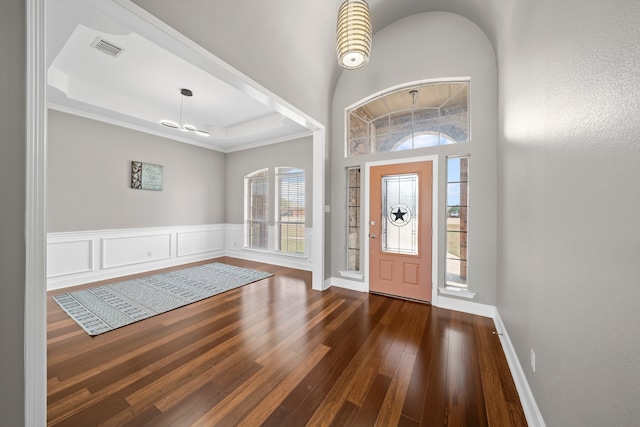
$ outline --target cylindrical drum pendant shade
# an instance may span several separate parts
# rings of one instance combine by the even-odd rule
[[[369,8],[365,0],[347,0],[340,6],[337,23],[337,37],[336,48],[338,61],[341,67],[348,69],[356,69],[362,67],[368,62],[370,52],[372,36],[372,29]]]

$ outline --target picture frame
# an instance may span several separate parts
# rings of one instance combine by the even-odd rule
[[[163,191],[163,166],[154,164],[146,163],[138,161],[131,161],[131,189],[137,189],[155,191]]]

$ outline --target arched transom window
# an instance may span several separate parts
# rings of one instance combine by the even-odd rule
[[[361,155],[413,149],[469,141],[469,81],[459,81],[457,82],[431,83],[408,87],[379,95],[352,109],[347,111],[348,129],[346,153],[348,157]]]

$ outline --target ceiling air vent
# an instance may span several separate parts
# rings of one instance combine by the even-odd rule
[[[94,40],[91,46],[107,54],[115,57],[119,55],[124,49],[117,46],[99,37]]]

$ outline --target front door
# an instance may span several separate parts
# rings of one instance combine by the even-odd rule
[[[369,241],[369,287],[371,292],[380,293],[427,302],[431,300],[432,284],[432,161],[405,163],[370,167]]]

